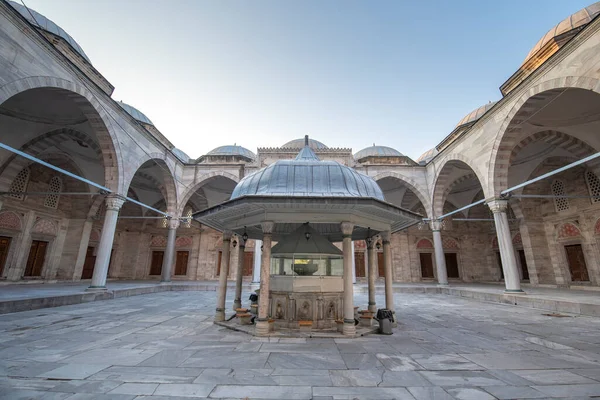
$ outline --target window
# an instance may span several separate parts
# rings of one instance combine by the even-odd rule
[[[590,199],[592,204],[600,201],[600,179],[596,175],[596,174],[591,171],[586,171],[585,175],[586,181],[591,199]]]
[[[166,216],[158,220],[158,228],[167,228],[168,226],[168,219]]]
[[[62,189],[62,181],[60,177],[54,176],[50,181],[47,195],[44,202],[44,206],[50,208],[57,209],[59,200]]]
[[[9,192],[16,192],[9,195],[9,197],[20,200],[24,200],[24,196],[23,192],[26,192],[30,174],[29,168],[25,168],[20,171],[14,179],[10,187]]]
[[[188,207],[184,209],[183,216],[184,220],[182,220],[182,224],[181,224],[183,228],[191,228],[192,214],[193,212],[191,207]]]
[[[555,207],[557,212],[567,211],[570,207],[568,198],[562,197],[555,197],[557,196],[565,196],[565,192],[564,183],[559,180],[555,180],[551,186],[552,194],[555,196],[554,199]]]

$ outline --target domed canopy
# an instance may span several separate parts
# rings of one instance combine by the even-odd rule
[[[361,150],[354,155],[354,158],[357,160],[363,159],[363,158],[372,156],[375,157],[402,157],[403,154],[396,150],[390,147],[384,146],[379,146],[374,145]]]
[[[307,144],[294,160],[280,160],[242,179],[235,188],[230,199],[248,196],[333,197],[351,197],[374,198],[384,201],[384,196],[380,188],[373,179],[335,161],[321,161]]]
[[[531,50],[525,59],[524,63],[528,61],[531,58],[551,40],[560,36],[587,25],[592,20],[600,13],[600,1],[593,4],[580,10],[566,18],[547,32],[536,44]]]
[[[173,148],[172,151],[182,162],[188,163],[190,159],[190,158],[186,153],[181,150],[177,148]]]
[[[216,148],[207,153],[207,156],[241,156],[252,160],[256,159],[256,155],[251,151],[241,146],[235,144],[231,145],[221,146]]]
[[[496,102],[490,102],[474,110],[461,119],[457,125],[456,124],[456,128],[466,124],[472,123],[476,121],[481,118],[484,114],[496,104]]]
[[[286,148],[301,149],[304,147],[305,143],[305,139],[304,138],[300,138],[288,142],[281,146],[282,148]],[[309,140],[309,147],[314,150],[321,149],[327,149],[328,147],[324,144],[316,140],[310,139]]]
[[[150,119],[144,114],[140,111],[132,106],[125,103],[121,101],[118,101],[118,103],[127,113],[140,122],[151,125],[154,125]]]
[[[91,64],[91,62],[81,47],[70,35],[54,22],[32,9],[29,9],[14,1],[9,0],[8,3],[26,19],[27,19],[29,23],[52,34],[62,38],[80,55]]]
[[[438,154],[438,151],[435,147],[431,149],[422,154],[416,161],[418,163],[422,165],[426,164],[430,161]]]

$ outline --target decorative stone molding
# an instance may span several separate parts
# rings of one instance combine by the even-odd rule
[[[344,237],[351,237],[354,228],[354,224],[350,222],[343,222],[340,224],[342,233]]]
[[[499,213],[505,213],[507,212],[508,204],[508,200],[502,199],[494,199],[496,200],[491,200],[486,203],[490,209],[494,214]]]
[[[105,198],[106,208],[108,210],[119,211],[121,207],[122,207],[126,200],[125,198],[120,195],[111,195],[113,194],[109,195]]]
[[[21,231],[21,221],[18,215],[11,211],[6,211],[1,213],[0,214],[0,228],[4,228],[14,230]]]
[[[226,241],[227,243],[228,241],[227,246],[228,246],[230,241],[231,241],[232,232],[230,231],[224,231],[222,235],[222,241],[224,245]]]
[[[268,235],[272,234],[273,228],[274,230],[275,223],[271,221],[265,221],[261,223],[263,234]]]
[[[380,235],[382,242],[382,244],[390,243],[391,235],[392,234],[388,231],[383,231],[385,232],[381,232]]]
[[[166,247],[167,243],[167,238],[162,236],[153,236],[151,242],[150,246],[153,247]]]
[[[193,241],[192,237],[188,236],[181,236],[183,237],[178,237],[175,242],[175,246],[178,248],[185,247],[191,247],[193,242]]]
[[[177,219],[170,219],[169,221],[168,219],[167,225],[168,229],[172,229],[175,230],[180,226],[180,221]]]

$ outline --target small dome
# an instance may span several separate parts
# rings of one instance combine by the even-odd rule
[[[363,159],[363,158],[372,156],[375,157],[402,157],[403,154],[396,150],[390,147],[384,146],[378,146],[374,145],[361,150],[354,155],[354,158],[357,160]]]
[[[303,148],[305,143],[304,144],[305,139],[304,138],[300,138],[288,142],[281,146],[282,148],[286,148],[301,149]],[[329,148],[324,144],[318,141],[313,139],[309,139],[309,147],[314,150],[325,149]]]
[[[36,27],[62,38],[80,55],[91,64],[91,62],[79,44],[65,31],[55,23],[41,14],[30,8],[27,8],[16,2],[8,0],[8,3],[30,23]]]
[[[524,63],[528,61],[532,57],[551,40],[564,34],[583,27],[593,20],[600,12],[600,1],[593,4],[580,10],[566,18],[547,32],[536,44],[531,50],[525,59]]]
[[[179,158],[182,162],[188,163],[190,159],[190,158],[186,153],[181,150],[177,148],[173,148],[172,150],[173,154]]]
[[[130,115],[135,119],[140,122],[151,125],[154,125],[150,119],[144,114],[140,111],[132,106],[125,103],[121,101],[118,101],[118,104]]]
[[[463,125],[474,122],[481,118],[484,114],[496,104],[496,102],[490,102],[474,110],[468,114],[460,120],[456,127],[457,128]]]
[[[237,185],[231,195],[231,199],[247,196],[278,196],[301,197],[327,197],[374,198],[384,201],[384,196],[382,190],[373,179],[335,161],[320,161],[311,148],[306,145],[294,160],[280,160],[258,171],[243,178]]]
[[[422,165],[426,164],[430,161],[437,155],[439,151],[435,148],[435,147],[431,149],[422,154],[416,161],[418,163]]]
[[[234,144],[234,145],[221,146],[216,148],[212,150],[205,155],[212,156],[242,156],[252,160],[256,159],[256,155],[251,151],[243,147]]]

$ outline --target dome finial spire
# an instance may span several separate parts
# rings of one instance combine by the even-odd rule
[[[305,135],[305,146],[308,147],[309,145],[309,135]]]

